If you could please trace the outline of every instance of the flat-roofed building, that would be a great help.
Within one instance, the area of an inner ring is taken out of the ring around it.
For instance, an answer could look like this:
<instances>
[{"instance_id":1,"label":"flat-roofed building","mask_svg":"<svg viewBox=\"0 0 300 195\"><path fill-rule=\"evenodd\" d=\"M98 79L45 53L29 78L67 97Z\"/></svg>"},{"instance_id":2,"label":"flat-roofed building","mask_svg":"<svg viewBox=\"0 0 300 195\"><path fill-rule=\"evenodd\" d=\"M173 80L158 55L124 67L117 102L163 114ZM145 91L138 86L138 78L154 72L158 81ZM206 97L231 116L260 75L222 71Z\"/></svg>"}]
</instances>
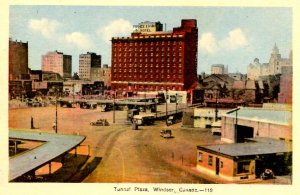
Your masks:
<instances>
[{"instance_id":1,"label":"flat-roofed building","mask_svg":"<svg viewBox=\"0 0 300 195\"><path fill-rule=\"evenodd\" d=\"M72 56L70 55L66 55L61 52L58 52L57 50L53 52L48 52L47 54L42 56L42 70L45 71L51 71L55 73L57 73L62 77L66 78L70 78L71 77L72 69Z\"/></svg>"},{"instance_id":2,"label":"flat-roofed building","mask_svg":"<svg viewBox=\"0 0 300 195\"><path fill-rule=\"evenodd\" d=\"M198 34L197 21L194 19L181 20L181 26L173 29L173 31L167 32L162 30L162 26L159 22L155 23L151 22L145 22L138 25L136 30L132 33L130 37L112 37L112 90L129 91L156 91L169 89L170 90L189 90L196 81L197 83L197 60Z\"/></svg>"},{"instance_id":3,"label":"flat-roofed building","mask_svg":"<svg viewBox=\"0 0 300 195\"><path fill-rule=\"evenodd\" d=\"M101 59L101 55L97 55L97 54L92 52L88 52L85 54L80 54L79 57L79 75L80 79L85 80L93 80L95 81L99 79L100 77Z\"/></svg>"},{"instance_id":4,"label":"flat-roofed building","mask_svg":"<svg viewBox=\"0 0 300 195\"><path fill-rule=\"evenodd\" d=\"M221 140L226 142L233 143L239 143L244 142L245 138L267 137L277 139L288 140L292 140L292 111L287 109L286 110L272 109L264 108L260 108L240 107L240 108L229 111L222 116L222 127L221 131L222 135Z\"/></svg>"},{"instance_id":5,"label":"flat-roofed building","mask_svg":"<svg viewBox=\"0 0 300 195\"><path fill-rule=\"evenodd\" d=\"M20 41L14 41L11 39L9 39L9 81L14 80L29 79L28 68L28 42L25 43Z\"/></svg>"},{"instance_id":6,"label":"flat-roofed building","mask_svg":"<svg viewBox=\"0 0 300 195\"><path fill-rule=\"evenodd\" d=\"M281 140L262 137L257 137L253 139L247 139L247 143L226 144L222 144L202 146L197 146L197 169L202 173L221 178L225 180L234 181L249 180L253 180L260 176L266 169L271 169L277 175L286 175L291 174L292 158L292 142Z\"/></svg>"}]
</instances>

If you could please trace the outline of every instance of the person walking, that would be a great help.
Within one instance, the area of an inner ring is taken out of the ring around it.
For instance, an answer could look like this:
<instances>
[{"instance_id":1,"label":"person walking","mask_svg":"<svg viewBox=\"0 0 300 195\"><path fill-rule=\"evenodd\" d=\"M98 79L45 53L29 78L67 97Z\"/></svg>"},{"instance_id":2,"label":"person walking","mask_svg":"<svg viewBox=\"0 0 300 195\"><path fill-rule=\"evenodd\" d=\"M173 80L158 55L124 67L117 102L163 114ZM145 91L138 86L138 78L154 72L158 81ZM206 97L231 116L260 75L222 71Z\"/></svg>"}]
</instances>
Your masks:
<instances>
[{"instance_id":1,"label":"person walking","mask_svg":"<svg viewBox=\"0 0 300 195\"><path fill-rule=\"evenodd\" d=\"M34 129L34 125L33 118L31 115L31 129Z\"/></svg>"}]
</instances>

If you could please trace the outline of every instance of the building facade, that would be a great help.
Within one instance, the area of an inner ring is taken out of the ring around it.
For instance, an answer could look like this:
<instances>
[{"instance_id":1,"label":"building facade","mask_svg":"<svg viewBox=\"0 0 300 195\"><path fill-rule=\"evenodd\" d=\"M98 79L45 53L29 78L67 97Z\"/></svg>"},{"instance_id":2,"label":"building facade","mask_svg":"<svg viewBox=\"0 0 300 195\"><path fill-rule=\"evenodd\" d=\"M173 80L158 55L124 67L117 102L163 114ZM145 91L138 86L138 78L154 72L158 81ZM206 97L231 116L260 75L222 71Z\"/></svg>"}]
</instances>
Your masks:
<instances>
[{"instance_id":1,"label":"building facade","mask_svg":"<svg viewBox=\"0 0 300 195\"><path fill-rule=\"evenodd\" d=\"M131 91L156 91L169 89L172 90L188 90L197 80L197 55L198 35L197 20L182 20L181 26L173 29L173 31L169 32L162 31L162 26L159 22L155 23L149 22L140 23L130 37L112 37L112 90Z\"/></svg>"},{"instance_id":2,"label":"building facade","mask_svg":"<svg viewBox=\"0 0 300 195\"><path fill-rule=\"evenodd\" d=\"M227 65L226 67L222 64L213 64L215 65L211 65L211 74L228 74L228 69Z\"/></svg>"},{"instance_id":3,"label":"building facade","mask_svg":"<svg viewBox=\"0 0 300 195\"><path fill-rule=\"evenodd\" d=\"M65 55L61 52L56 51L52 52L49 52L45 55L42 56L42 70L45 71L52 71L52 72L60 74L60 76L64 77L65 78L69 78L73 75L71 75L72 71L72 56L70 55Z\"/></svg>"},{"instance_id":4,"label":"building facade","mask_svg":"<svg viewBox=\"0 0 300 195\"><path fill-rule=\"evenodd\" d=\"M292 142L288 142L281 140L262 137L258 137L253 139L248 139L246 143L226 144L222 144L202 146L197 146L197 169L202 173L229 181L234 182L239 182L245 180L254 180L262 174L267 169L271 169L277 175L286 175L291 174L290 168L292 164Z\"/></svg>"},{"instance_id":5,"label":"building facade","mask_svg":"<svg viewBox=\"0 0 300 195\"><path fill-rule=\"evenodd\" d=\"M103 67L99 68L91 68L92 73L91 76L91 81L101 81L103 82L105 86L110 87L111 85L111 67L108 67L108 65L104 64Z\"/></svg>"},{"instance_id":6,"label":"building facade","mask_svg":"<svg viewBox=\"0 0 300 195\"><path fill-rule=\"evenodd\" d=\"M222 116L222 126L221 133L222 135L221 140L225 142L232 143L242 143L245 139L250 138L263 137L267 137L275 139L279 139L288 141L292 141L292 112L289 110L283 110L264 108L259 108L241 107L239 108L228 112Z\"/></svg>"},{"instance_id":7,"label":"building facade","mask_svg":"<svg viewBox=\"0 0 300 195\"><path fill-rule=\"evenodd\" d=\"M260 63L258 58L255 58L253 62L249 64L247 71L247 75L248 79L257 80L262 76L274 75L281 74L290 74L292 71L292 50L290 53L289 58L282 58L278 48L276 44L275 44L273 49L268 63Z\"/></svg>"},{"instance_id":8,"label":"building facade","mask_svg":"<svg viewBox=\"0 0 300 195\"><path fill-rule=\"evenodd\" d=\"M93 80L91 79L97 80L98 76L98 72L100 71L101 65L101 55L97 55L96 53L88 52L86 53L88 54L80 54L79 57L79 75L80 79L85 80Z\"/></svg>"},{"instance_id":9,"label":"building facade","mask_svg":"<svg viewBox=\"0 0 300 195\"><path fill-rule=\"evenodd\" d=\"M9 39L9 80L16 80L29 79L28 68L28 42L26 43L15 41L11 41L13 40Z\"/></svg>"}]
</instances>

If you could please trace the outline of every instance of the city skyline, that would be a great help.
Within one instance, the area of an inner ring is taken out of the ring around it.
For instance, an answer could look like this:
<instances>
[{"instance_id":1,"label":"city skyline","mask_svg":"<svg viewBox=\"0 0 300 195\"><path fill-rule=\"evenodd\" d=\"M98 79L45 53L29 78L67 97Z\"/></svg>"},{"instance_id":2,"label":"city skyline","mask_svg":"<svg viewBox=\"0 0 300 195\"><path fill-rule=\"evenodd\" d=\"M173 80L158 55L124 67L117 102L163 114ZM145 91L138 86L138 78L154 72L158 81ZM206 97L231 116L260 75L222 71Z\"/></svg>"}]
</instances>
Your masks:
<instances>
[{"instance_id":1,"label":"city skyline","mask_svg":"<svg viewBox=\"0 0 300 195\"><path fill-rule=\"evenodd\" d=\"M122 7L100 6L10 6L10 19L9 36L14 40L28 42L29 52L29 67L32 69L41 69L41 56L48 52L57 50L67 55L72 55L72 68L73 72L79 72L79 55L88 52L95 52L102 57L102 64L107 64L111 67L111 37L128 37L133 30L133 26L144 21L150 21L154 22L159 21L164 24L164 30L170 31L175 27L179 27L182 19L196 19L198 28L198 75L202 72L210 73L211 64L221 64L228 65L229 72L237 72L246 73L248 65L252 62L254 58L259 58L261 62L268 62L273 47L276 42L282 57L287 58L289 53L292 48L292 8L260 8L226 7L171 7L138 7L128 6Z\"/></svg>"}]
</instances>

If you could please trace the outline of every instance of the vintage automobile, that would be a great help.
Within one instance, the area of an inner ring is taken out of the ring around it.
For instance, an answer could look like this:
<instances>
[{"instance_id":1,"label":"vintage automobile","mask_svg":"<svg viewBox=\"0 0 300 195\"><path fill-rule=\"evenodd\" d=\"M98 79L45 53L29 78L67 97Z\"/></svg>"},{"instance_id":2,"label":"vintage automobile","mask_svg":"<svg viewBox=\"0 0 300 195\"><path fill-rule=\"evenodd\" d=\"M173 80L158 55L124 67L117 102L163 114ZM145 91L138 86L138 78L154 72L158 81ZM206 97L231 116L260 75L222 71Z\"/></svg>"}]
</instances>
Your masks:
<instances>
[{"instance_id":1,"label":"vintage automobile","mask_svg":"<svg viewBox=\"0 0 300 195\"><path fill-rule=\"evenodd\" d=\"M94 122L90 122L90 125L93 126L109 126L109 121L108 123L107 119L98 119L98 120Z\"/></svg>"},{"instance_id":2,"label":"vintage automobile","mask_svg":"<svg viewBox=\"0 0 300 195\"><path fill-rule=\"evenodd\" d=\"M276 178L273 171L270 169L265 169L265 170L262 174L261 172L260 178L263 180L272 179Z\"/></svg>"},{"instance_id":3,"label":"vintage automobile","mask_svg":"<svg viewBox=\"0 0 300 195\"><path fill-rule=\"evenodd\" d=\"M173 138L172 133L173 132L169 129L165 129L165 130L160 131L160 136L164 138Z\"/></svg>"}]
</instances>

